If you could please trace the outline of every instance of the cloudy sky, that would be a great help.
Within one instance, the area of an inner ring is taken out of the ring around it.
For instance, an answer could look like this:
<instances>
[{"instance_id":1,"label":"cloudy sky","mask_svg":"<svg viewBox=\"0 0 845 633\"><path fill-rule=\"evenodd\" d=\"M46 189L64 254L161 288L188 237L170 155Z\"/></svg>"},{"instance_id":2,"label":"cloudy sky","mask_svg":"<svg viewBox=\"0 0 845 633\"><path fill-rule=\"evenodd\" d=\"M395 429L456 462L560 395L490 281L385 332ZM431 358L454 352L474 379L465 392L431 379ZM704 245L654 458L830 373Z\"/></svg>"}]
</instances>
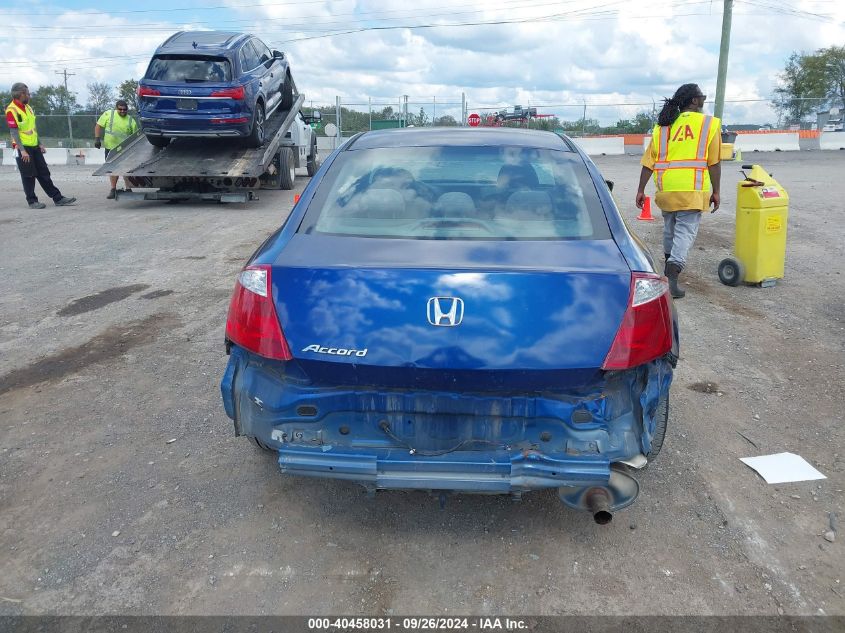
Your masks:
<instances>
[{"instance_id":1,"label":"cloudy sky","mask_svg":"<svg viewBox=\"0 0 845 633\"><path fill-rule=\"evenodd\" d=\"M0 81L7 90L13 81L26 81L31 87L63 81L60 71L69 70L69 85L85 103L89 81L117 84L124 79L141 77L156 46L174 31L216 29L252 32L289 56L298 86L313 105L333 104L339 95L344 105L366 111L369 104L398 106L402 95L408 95L411 110L459 116L461 97L465 93L470 112L497 109L516 104L538 106L541 112L572 120L581 118L586 103L587 116L608 123L634 115L687 81L699 83L712 100L715 95L723 0L417 0L181 0L124 1L33 0L2 11L6 23L0 34L4 58L0 65ZM727 124L775 122L776 117L767 104L789 53L845 44L845 3L838 0L735 0L725 115Z\"/></svg>"}]
</instances>

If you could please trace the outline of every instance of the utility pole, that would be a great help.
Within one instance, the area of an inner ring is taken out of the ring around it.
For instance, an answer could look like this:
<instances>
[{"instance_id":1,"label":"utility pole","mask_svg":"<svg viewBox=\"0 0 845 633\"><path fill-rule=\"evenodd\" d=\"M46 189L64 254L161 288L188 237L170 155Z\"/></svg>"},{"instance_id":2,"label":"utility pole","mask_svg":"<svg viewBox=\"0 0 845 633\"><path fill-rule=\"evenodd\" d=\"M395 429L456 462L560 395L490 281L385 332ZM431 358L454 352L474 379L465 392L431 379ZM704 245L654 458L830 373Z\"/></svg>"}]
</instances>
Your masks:
<instances>
[{"instance_id":1,"label":"utility pole","mask_svg":"<svg viewBox=\"0 0 845 633\"><path fill-rule=\"evenodd\" d=\"M585 136L586 117L587 105L585 100L584 99L584 104L582 120L581 131L582 137Z\"/></svg>"},{"instance_id":2,"label":"utility pole","mask_svg":"<svg viewBox=\"0 0 845 633\"><path fill-rule=\"evenodd\" d=\"M731 28L733 0L724 0L720 53L718 67L715 108L714 115L721 119L723 115L724 107L726 80L728 60Z\"/></svg>"},{"instance_id":3,"label":"utility pole","mask_svg":"<svg viewBox=\"0 0 845 633\"><path fill-rule=\"evenodd\" d=\"M66 110L70 143L70 145L72 148L74 144L70 111L69 102L66 106ZM67 81L68 76L74 76L76 73L69 73L66 68L62 72L54 71L57 74L64 76L64 83L65 93L62 100L64 101L65 96L69 96L68 86Z\"/></svg>"}]
</instances>

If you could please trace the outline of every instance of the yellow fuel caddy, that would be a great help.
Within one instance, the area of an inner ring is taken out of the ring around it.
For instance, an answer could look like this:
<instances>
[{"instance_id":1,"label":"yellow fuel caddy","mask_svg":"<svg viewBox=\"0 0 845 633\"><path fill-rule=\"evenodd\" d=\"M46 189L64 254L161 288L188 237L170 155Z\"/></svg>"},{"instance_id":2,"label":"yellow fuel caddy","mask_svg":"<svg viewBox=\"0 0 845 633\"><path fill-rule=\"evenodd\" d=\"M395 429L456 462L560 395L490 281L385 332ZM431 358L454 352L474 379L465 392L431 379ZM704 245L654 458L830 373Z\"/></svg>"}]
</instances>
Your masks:
<instances>
[{"instance_id":1,"label":"yellow fuel caddy","mask_svg":"<svg viewBox=\"0 0 845 633\"><path fill-rule=\"evenodd\" d=\"M737 186L737 199L734 258L726 258L720 263L718 271L720 280L726 285L735 286L742 282L750 284L759 284L764 287L774 285L777 279L783 279L784 273L785 254L789 197L781 185L759 165L743 165L743 170L751 170Z\"/></svg>"}]
</instances>

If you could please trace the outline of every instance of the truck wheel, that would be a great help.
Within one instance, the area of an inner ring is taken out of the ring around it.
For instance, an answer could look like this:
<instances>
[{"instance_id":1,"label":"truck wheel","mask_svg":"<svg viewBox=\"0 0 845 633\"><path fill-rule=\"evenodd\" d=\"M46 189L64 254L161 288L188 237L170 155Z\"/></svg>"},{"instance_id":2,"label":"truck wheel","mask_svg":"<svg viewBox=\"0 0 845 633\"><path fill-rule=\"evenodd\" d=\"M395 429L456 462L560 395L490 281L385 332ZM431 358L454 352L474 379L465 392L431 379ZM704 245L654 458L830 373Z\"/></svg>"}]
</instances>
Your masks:
<instances>
[{"instance_id":1,"label":"truck wheel","mask_svg":"<svg viewBox=\"0 0 845 633\"><path fill-rule=\"evenodd\" d=\"M146 135L148 142L154 146L160 148L164 148L169 144L171 139L168 137L157 136L151 135Z\"/></svg>"},{"instance_id":2,"label":"truck wheel","mask_svg":"<svg viewBox=\"0 0 845 633\"><path fill-rule=\"evenodd\" d=\"M247 146L254 148L259 148L264 144L265 138L265 112L263 104L259 102L256 104L252 127L250 134L247 138Z\"/></svg>"},{"instance_id":3,"label":"truck wheel","mask_svg":"<svg viewBox=\"0 0 845 633\"><path fill-rule=\"evenodd\" d=\"M646 456L649 462L655 459L660 452L663 445L668 424L669 408L669 397L668 393L664 398L659 401L655 415L655 430L651 440L651 449Z\"/></svg>"},{"instance_id":4,"label":"truck wheel","mask_svg":"<svg viewBox=\"0 0 845 633\"><path fill-rule=\"evenodd\" d=\"M283 190L290 190L294 188L295 172L295 164L293 152L290 147L284 147L279 150L279 187Z\"/></svg>"},{"instance_id":5,"label":"truck wheel","mask_svg":"<svg viewBox=\"0 0 845 633\"><path fill-rule=\"evenodd\" d=\"M317 145L316 137L314 137L311 147L311 151L307 159L307 165L306 163L308 177L313 177L319 168Z\"/></svg>"},{"instance_id":6,"label":"truck wheel","mask_svg":"<svg viewBox=\"0 0 845 633\"><path fill-rule=\"evenodd\" d=\"M292 106L294 101L292 79L286 75L281 91L281 101L280 105L282 110L289 110Z\"/></svg>"},{"instance_id":7,"label":"truck wheel","mask_svg":"<svg viewBox=\"0 0 845 633\"><path fill-rule=\"evenodd\" d=\"M718 275L721 282L726 285L731 286L738 286L744 278L744 268L741 262L733 258L726 258L720 262L718 269Z\"/></svg>"}]
</instances>

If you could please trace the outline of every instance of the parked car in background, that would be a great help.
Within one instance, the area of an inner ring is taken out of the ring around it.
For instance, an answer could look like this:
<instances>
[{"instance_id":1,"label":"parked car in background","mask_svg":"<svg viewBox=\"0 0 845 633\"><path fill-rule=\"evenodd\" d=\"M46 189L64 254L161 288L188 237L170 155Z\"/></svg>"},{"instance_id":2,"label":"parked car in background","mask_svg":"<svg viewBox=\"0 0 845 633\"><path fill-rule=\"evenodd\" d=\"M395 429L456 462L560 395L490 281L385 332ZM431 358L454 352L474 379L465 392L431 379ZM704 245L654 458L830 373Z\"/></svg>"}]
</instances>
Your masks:
<instances>
[{"instance_id":1,"label":"parked car in background","mask_svg":"<svg viewBox=\"0 0 845 633\"><path fill-rule=\"evenodd\" d=\"M421 128L365 132L351 139L329 157L283 225L254 254L238 276L225 327L229 362L221 383L222 399L237 433L276 453L283 473L350 480L373 492L379 489L423 489L441 496L458 491L519 495L535 489L556 488L565 505L591 511L600 524L635 500L639 487L628 467L640 468L659 454L668 425L670 384L678 352L677 324L666 278L656 272L641 243L629 232L598 169L573 142L554 133L508 128Z\"/></svg>"},{"instance_id":2,"label":"parked car in background","mask_svg":"<svg viewBox=\"0 0 845 633\"><path fill-rule=\"evenodd\" d=\"M165 147L173 137L242 137L250 146L259 147L265 142L265 121L278 108L289 109L293 102L294 86L287 59L281 51L272 51L258 38L248 34L214 31L180 32L167 39L156 51L138 88L140 122L142 131L153 145Z\"/></svg>"}]
</instances>

